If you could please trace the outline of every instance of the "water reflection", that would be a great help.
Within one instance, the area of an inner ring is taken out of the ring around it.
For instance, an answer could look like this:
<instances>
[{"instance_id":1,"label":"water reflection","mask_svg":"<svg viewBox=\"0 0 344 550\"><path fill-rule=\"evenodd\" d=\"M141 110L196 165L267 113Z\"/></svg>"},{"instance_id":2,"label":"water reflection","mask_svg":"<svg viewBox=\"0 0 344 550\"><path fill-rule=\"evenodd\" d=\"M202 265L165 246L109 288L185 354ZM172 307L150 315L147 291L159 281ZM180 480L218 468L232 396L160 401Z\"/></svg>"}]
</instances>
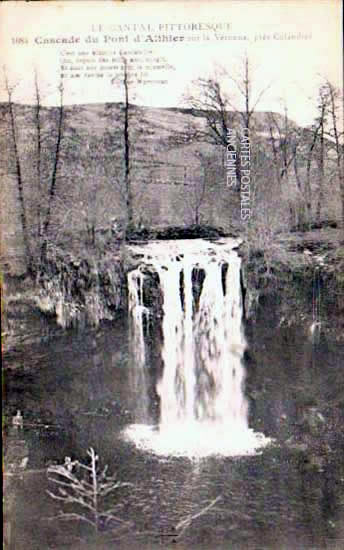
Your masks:
<instances>
[{"instance_id":1,"label":"water reflection","mask_svg":"<svg viewBox=\"0 0 344 550\"><path fill-rule=\"evenodd\" d=\"M97 449L104 464L121 479L133 482L136 489L121 494L123 518L133 518L136 528L118 543L119 548L130 549L139 544L143 548L213 549L340 548L340 539L343 535L344 470L342 457L343 443L341 432L343 413L341 400L343 351L323 340L314 348L296 331L270 332L260 324L247 328L249 347L246 357L247 376L247 394L250 401L250 426L279 440L279 446L265 450L262 455L238 459L210 457L196 461L176 457L161 459L140 451L120 438L121 430L134 421L127 366L126 325L120 322L99 332L86 334L71 333L27 351L25 355L13 357L12 364L25 365L25 374L21 369L6 376L7 414L9 418L19 409L24 413L24 432L29 448L28 471L43 468L53 461L63 462L65 455L82 458L91 444ZM47 483L44 471L25 475L17 481L16 518L16 549L59 548L108 548L114 546L91 542L82 527L60 525L46 520L56 509L46 493ZM176 527L180 522L199 513L218 497L222 497L208 512L193 519L180 537ZM317 413L324 415L325 423L316 424Z\"/></svg>"}]
</instances>

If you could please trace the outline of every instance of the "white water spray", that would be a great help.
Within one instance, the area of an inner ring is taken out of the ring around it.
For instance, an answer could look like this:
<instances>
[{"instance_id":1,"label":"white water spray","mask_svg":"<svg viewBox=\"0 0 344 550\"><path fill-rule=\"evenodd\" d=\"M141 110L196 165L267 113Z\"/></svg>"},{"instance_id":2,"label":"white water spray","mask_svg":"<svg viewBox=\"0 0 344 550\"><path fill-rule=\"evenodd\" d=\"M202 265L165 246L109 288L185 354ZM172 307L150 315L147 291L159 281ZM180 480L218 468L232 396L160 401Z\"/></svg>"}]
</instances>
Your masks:
<instances>
[{"instance_id":1,"label":"white water spray","mask_svg":"<svg viewBox=\"0 0 344 550\"><path fill-rule=\"evenodd\" d=\"M148 366L145 359L145 341L143 329L143 316L149 313L143 302L143 266L158 274L163 302L162 330L163 338L162 348L163 376L157 383L156 391L160 398L160 423L158 429L143 424L130 426L126 433L138 445L163 455L172 454L203 456L211 454L238 455L251 453L270 441L261 434L254 433L248 426L248 406L243 387L245 375L242 358L246 346L242 328L242 305L240 279L240 259L234 249L239 242L229 239L212 243L202 240L192 240L153 242L129 247L132 252L142 257L141 265L128 275L129 301L136 366L136 384L143 384L142 393L146 391L144 383ZM146 415L141 422L146 422Z\"/></svg>"},{"instance_id":2,"label":"white water spray","mask_svg":"<svg viewBox=\"0 0 344 550\"><path fill-rule=\"evenodd\" d=\"M149 406L148 391L144 335L144 325L149 317L149 311L143 304L143 280L144 276L139 269L128 274L128 298L129 312L131 319L130 332L131 344L131 348L133 352L134 369L131 369L131 385L136 401L136 414L140 422L148 422L149 418L148 410Z\"/></svg>"}]
</instances>

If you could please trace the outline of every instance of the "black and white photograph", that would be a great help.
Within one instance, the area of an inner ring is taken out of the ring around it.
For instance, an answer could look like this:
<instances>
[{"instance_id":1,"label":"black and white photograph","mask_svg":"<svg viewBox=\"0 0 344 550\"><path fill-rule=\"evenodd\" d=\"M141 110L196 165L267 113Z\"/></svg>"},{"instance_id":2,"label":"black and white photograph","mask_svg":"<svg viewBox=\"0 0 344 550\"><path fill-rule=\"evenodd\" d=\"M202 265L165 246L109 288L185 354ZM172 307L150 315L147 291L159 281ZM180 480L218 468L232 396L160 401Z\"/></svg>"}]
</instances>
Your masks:
<instances>
[{"instance_id":1,"label":"black and white photograph","mask_svg":"<svg viewBox=\"0 0 344 550\"><path fill-rule=\"evenodd\" d=\"M338 550L344 549L344 328L343 9L340 0L117 1L0 2L0 143L1 341L3 372L3 435L4 549L9 550Z\"/></svg>"}]
</instances>

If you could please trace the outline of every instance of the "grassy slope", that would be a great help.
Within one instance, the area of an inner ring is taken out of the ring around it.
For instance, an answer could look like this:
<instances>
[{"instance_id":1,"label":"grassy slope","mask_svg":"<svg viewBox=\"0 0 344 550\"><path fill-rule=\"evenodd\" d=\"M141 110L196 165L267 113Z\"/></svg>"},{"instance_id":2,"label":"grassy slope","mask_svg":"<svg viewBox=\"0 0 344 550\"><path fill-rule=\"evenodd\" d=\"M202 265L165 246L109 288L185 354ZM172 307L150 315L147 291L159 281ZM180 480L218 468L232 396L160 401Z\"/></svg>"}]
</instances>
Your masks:
<instances>
[{"instance_id":1,"label":"grassy slope","mask_svg":"<svg viewBox=\"0 0 344 550\"><path fill-rule=\"evenodd\" d=\"M132 106L130 110L131 123L130 130L132 170L131 175L136 198L135 209L138 219L149 225L187 224L193 222L194 206L200 192L199 187L203 172L198 152L212 158L212 166L202 211L202 221L229 229L240 227L240 194L226 188L222 152L211 144L196 140L183 143L183 139L191 124L196 123L201 130L205 123L202 117L195 118L186 109L167 109ZM123 113L121 104L91 104L65 107L65 120L61 160L58 176L55 210L56 238L64 238L65 232L85 231L86 221L92 218L98 227L109 227L111 218L124 215L119 191L123 177ZM287 201L292 197L297 202L294 177L290 177L288 184L284 183L282 193L273 187L272 180L271 150L267 140L269 130L264 122L267 113L255 113L253 122L258 131L259 143L258 152L264 160L262 166L256 167L254 159L251 173L252 183L256 188L261 201L253 214L264 218L269 227L287 212ZM37 195L36 148L33 106L16 105L18 143L30 224L34 227L35 215L31 216ZM11 211L11 215L2 218L2 229L5 235L18 233L19 219L16 204L16 189L11 138L5 124L0 127L0 135L9 154L0 165L5 192L3 211ZM44 147L42 162L42 178L43 197L50 185L56 130L57 108L44 108L41 113ZM339 197L334 185L325 192L323 217L336 218L339 214ZM6 120L6 104L0 104L0 113ZM106 140L109 133L113 136L111 146ZM281 126L283 122L281 115L275 115ZM269 217L265 216L262 204L266 206ZM14 240L20 241L20 234Z\"/></svg>"}]
</instances>

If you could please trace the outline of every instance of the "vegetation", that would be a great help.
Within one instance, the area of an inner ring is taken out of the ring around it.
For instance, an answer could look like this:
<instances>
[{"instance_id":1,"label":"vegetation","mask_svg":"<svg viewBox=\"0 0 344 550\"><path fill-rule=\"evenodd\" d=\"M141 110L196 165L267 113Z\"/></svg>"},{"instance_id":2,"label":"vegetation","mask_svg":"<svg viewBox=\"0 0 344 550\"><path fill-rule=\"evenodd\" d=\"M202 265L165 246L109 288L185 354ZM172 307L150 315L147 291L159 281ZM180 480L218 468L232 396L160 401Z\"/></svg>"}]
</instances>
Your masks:
<instances>
[{"instance_id":1,"label":"vegetation","mask_svg":"<svg viewBox=\"0 0 344 550\"><path fill-rule=\"evenodd\" d=\"M212 79L200 78L193 86L194 93L186 97L188 109L149 109L135 106L134 89L127 64L123 58L123 74L119 82L112 83L123 87L123 103L65 107L63 99L63 86L59 87L59 105L52 108L44 107L38 76L34 75L34 99L32 107L15 104L15 87L5 79L8 101L2 108L8 125L4 126L10 152L5 183L16 202L16 215L10 220L23 243L28 272L36 274L44 268L48 248L58 246L73 249L106 250L113 242L146 230L150 232L168 226L208 225L223 229L228 233L242 234L253 252L259 250L271 256L276 235L296 230L304 231L327 222L344 223L343 136L340 118L341 93L325 80L318 91L318 113L312 125L303 129L289 119L287 104L283 114L258 111L260 102L268 87L255 89L254 70L245 56L238 74L221 67ZM250 220L243 222L240 215L242 198L240 157L242 128L248 129L250 142ZM226 152L228 148L237 152L237 187L226 187ZM236 137L236 147L228 142L228 130L233 130ZM223 86L227 80L230 92Z\"/></svg>"},{"instance_id":2,"label":"vegetation","mask_svg":"<svg viewBox=\"0 0 344 550\"><path fill-rule=\"evenodd\" d=\"M251 207L254 212L250 224L245 224L246 238L262 250L267 250L277 232L295 229L308 230L314 222L319 226L325 219L341 217L344 225L344 204L342 199L343 175L341 170L343 155L343 133L340 129L339 118L341 94L328 80L320 86L317 103L318 113L311 127L301 128L289 119L287 105L284 105L284 114L270 113L257 113L259 103L267 89L254 90L253 72L247 56L243 59L240 76L234 76L223 68L216 77L207 79L200 78L194 84L194 93L187 98L191 114L197 119L203 117L205 124L198 134L198 138L215 144L218 148L231 151L233 146L228 139L228 131L236 132L237 156L240 157L240 135L245 127L249 132L251 157L250 192ZM337 203L341 205L341 213L330 203L329 196L337 196ZM240 165L238 161L237 166L238 191L240 191ZM226 82L231 91L227 92L225 86Z\"/></svg>"},{"instance_id":3,"label":"vegetation","mask_svg":"<svg viewBox=\"0 0 344 550\"><path fill-rule=\"evenodd\" d=\"M106 497L116 491L132 484L117 480L115 476L110 476L107 472L107 466L100 470L98 464L99 458L92 446L87 452L89 459L89 464L85 464L77 460L73 461L67 456L63 465L53 465L48 468L48 479L58 488L54 491L47 491L50 496L62 504L62 509L53 519L68 521L81 521L91 526L95 533L111 525L130 527L130 523L122 520L116 514L117 506L107 502Z\"/></svg>"}]
</instances>

